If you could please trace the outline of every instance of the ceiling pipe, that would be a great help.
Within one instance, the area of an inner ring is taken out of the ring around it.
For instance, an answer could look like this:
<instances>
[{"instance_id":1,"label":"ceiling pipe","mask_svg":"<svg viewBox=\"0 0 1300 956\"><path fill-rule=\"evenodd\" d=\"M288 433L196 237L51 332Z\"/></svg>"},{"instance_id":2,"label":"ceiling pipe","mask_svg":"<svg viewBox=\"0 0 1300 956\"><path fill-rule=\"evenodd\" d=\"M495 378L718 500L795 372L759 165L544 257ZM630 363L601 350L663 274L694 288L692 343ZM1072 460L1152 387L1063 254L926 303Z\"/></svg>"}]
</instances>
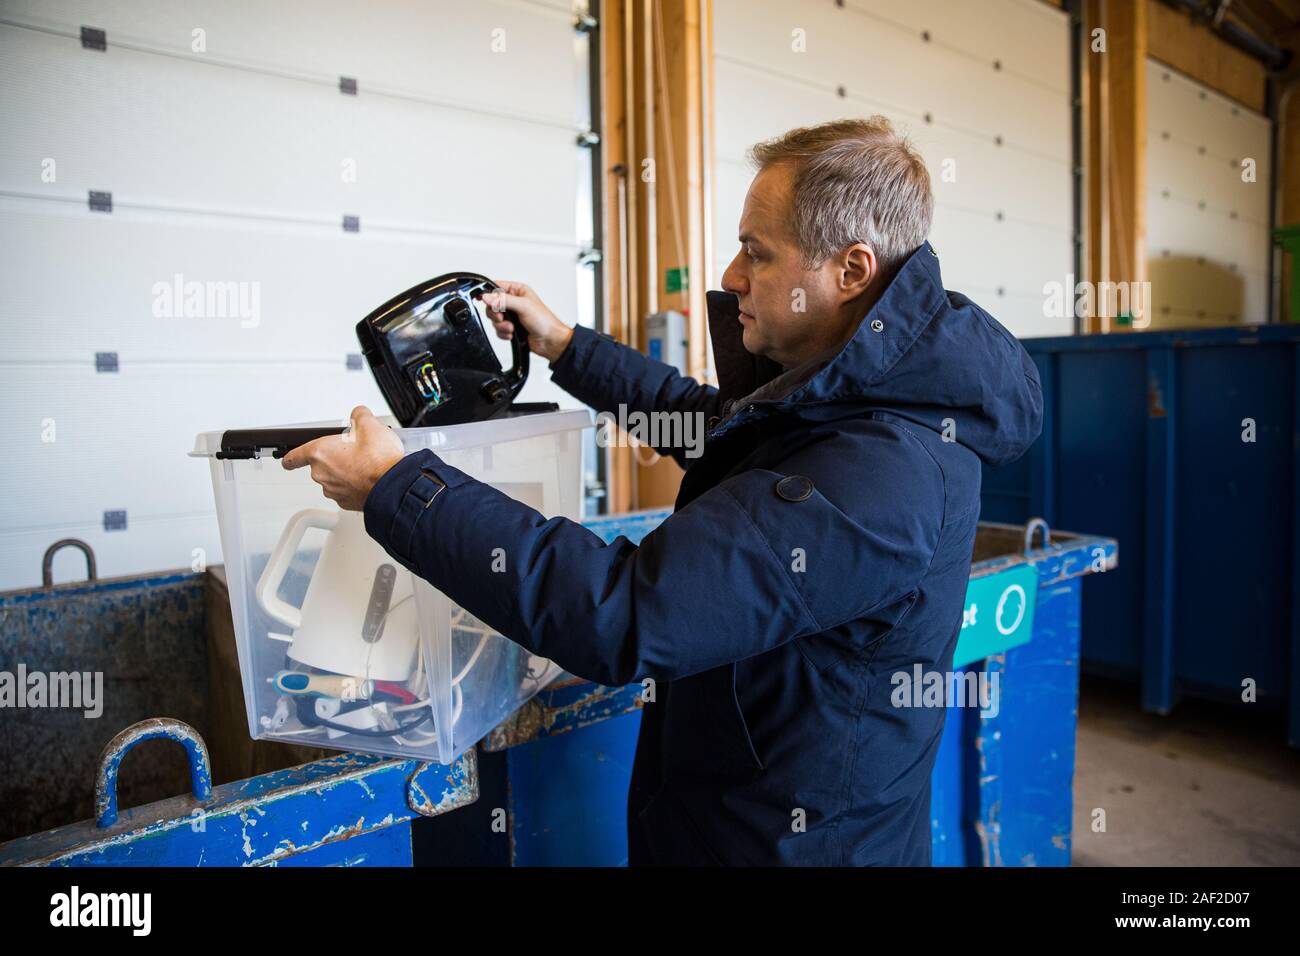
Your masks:
<instances>
[{"instance_id":1,"label":"ceiling pipe","mask_svg":"<svg viewBox=\"0 0 1300 956\"><path fill-rule=\"evenodd\" d=\"M1222 39L1261 62L1270 72L1277 73L1285 69L1292 59L1292 51L1273 46L1224 16L1228 6L1228 0L1220 0L1216 3L1203 0L1160 0L1168 7L1186 13L1203 24Z\"/></svg>"}]
</instances>

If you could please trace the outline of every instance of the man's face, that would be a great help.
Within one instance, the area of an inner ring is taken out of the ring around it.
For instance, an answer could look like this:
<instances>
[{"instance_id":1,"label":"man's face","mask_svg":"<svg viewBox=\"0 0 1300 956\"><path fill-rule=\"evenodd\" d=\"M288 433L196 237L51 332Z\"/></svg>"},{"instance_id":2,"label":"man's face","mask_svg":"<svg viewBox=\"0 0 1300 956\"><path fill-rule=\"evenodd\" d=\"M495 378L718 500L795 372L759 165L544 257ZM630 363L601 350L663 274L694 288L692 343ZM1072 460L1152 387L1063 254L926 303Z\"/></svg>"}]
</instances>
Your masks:
<instances>
[{"instance_id":1,"label":"man's face","mask_svg":"<svg viewBox=\"0 0 1300 956\"><path fill-rule=\"evenodd\" d=\"M844 292L838 278L843 269L835 256L815 269L804 269L792 224L793 169L787 164L777 164L760 171L749 188L739 225L740 250L722 276L723 288L738 295L744 347L790 368L843 343L847 333Z\"/></svg>"}]
</instances>

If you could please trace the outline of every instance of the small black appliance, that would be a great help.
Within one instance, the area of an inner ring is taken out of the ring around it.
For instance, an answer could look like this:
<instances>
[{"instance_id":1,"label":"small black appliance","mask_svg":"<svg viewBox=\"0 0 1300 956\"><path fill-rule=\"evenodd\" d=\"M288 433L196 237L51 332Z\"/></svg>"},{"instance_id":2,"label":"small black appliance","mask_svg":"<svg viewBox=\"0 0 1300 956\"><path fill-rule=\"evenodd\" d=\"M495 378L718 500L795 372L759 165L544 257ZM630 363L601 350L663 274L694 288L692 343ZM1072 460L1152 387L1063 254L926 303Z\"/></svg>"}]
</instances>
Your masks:
<instances>
[{"instance_id":1,"label":"small black appliance","mask_svg":"<svg viewBox=\"0 0 1300 956\"><path fill-rule=\"evenodd\" d=\"M510 312L505 313L515 324L511 341L512 366L503 371L474 303L486 293L497 291L497 286L483 275L455 271L427 280L386 301L355 326L362 352L391 411L403 427L441 426L492 419L509 409L528 378L529 352L526 330Z\"/></svg>"}]
</instances>

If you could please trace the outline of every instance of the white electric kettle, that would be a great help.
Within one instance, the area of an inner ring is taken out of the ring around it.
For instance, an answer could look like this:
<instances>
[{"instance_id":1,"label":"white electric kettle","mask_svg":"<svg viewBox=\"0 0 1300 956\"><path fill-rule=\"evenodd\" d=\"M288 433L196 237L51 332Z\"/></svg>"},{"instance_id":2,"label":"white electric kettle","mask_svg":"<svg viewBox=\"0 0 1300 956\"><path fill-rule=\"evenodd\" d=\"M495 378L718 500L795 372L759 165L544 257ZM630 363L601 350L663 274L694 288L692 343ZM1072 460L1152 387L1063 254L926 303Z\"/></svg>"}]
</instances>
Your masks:
<instances>
[{"instance_id":1,"label":"white electric kettle","mask_svg":"<svg viewBox=\"0 0 1300 956\"><path fill-rule=\"evenodd\" d=\"M365 531L361 513L319 509L307 509L294 514L283 531L254 590L258 604L272 619L292 631L288 657L305 665L360 679L402 682L410 679L416 667L419 644L418 620L410 572L395 562ZM328 532L300 608L281 600L277 592L301 544L305 532L312 527Z\"/></svg>"}]
</instances>

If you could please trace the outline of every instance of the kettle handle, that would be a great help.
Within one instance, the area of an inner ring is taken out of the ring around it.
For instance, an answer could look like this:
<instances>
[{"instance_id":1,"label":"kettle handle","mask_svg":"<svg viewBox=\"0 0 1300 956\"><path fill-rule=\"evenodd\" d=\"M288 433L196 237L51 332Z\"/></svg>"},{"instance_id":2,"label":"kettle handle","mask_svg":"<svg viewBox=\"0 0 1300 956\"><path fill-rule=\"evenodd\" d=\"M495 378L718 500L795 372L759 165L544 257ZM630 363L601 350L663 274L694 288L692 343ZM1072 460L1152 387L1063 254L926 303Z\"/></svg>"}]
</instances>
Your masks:
<instances>
[{"instance_id":1,"label":"kettle handle","mask_svg":"<svg viewBox=\"0 0 1300 956\"><path fill-rule=\"evenodd\" d=\"M530 355L527 329L514 312L508 309L504 315L515 327L511 338L512 362L511 368L503 373L512 400L522 389L527 380L529 371ZM470 294L475 298L481 298L484 293L500 291L499 287L489 279L484 278L482 286Z\"/></svg>"},{"instance_id":2,"label":"kettle handle","mask_svg":"<svg viewBox=\"0 0 1300 956\"><path fill-rule=\"evenodd\" d=\"M323 509L304 509L292 517L282 533L255 588L255 592L258 603L267 614L279 623L295 631L301 626L302 620L301 610L288 604L277 596L277 592L306 531L313 527L331 531L337 526L340 512Z\"/></svg>"}]
</instances>

